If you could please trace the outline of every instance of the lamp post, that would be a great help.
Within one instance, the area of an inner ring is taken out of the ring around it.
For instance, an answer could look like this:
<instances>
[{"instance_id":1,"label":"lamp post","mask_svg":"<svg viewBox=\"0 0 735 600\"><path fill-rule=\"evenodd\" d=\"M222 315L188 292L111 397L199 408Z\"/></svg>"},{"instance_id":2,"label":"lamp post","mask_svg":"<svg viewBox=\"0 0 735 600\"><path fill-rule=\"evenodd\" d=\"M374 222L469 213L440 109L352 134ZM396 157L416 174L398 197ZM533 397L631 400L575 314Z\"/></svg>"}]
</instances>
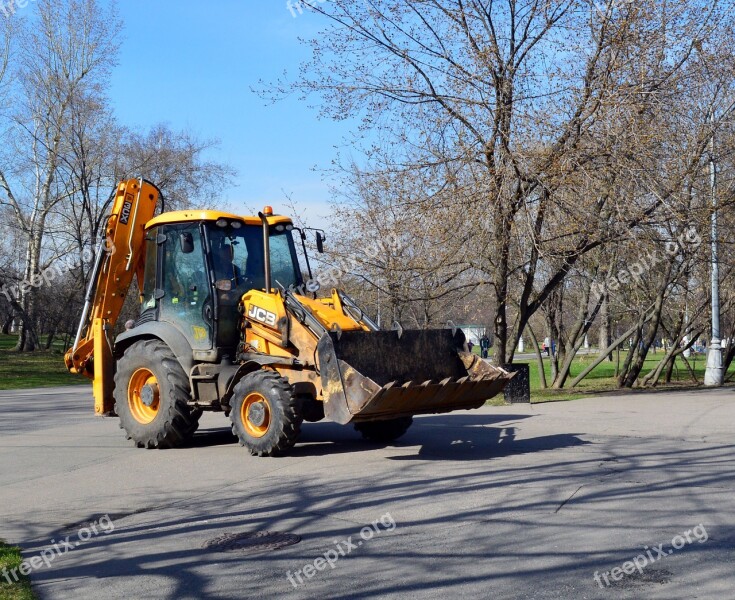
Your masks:
<instances>
[{"instance_id":1,"label":"lamp post","mask_svg":"<svg viewBox=\"0 0 735 600\"><path fill-rule=\"evenodd\" d=\"M707 353L707 361L704 380L705 386L721 386L723 380L722 347L720 336L719 270L718 251L717 210L718 206L716 193L717 177L715 151L715 108L713 103L708 115L711 129L709 141L709 158L711 205L712 209L711 222L711 294L712 334ZM696 39L692 41L693 48L700 54L708 73L709 69L704 53L701 39ZM735 101L724 113L723 117L729 115L735 105Z\"/></svg>"},{"instance_id":2,"label":"lamp post","mask_svg":"<svg viewBox=\"0 0 735 600\"><path fill-rule=\"evenodd\" d=\"M719 279L717 214L717 199L716 192L717 178L715 156L715 136L714 131L715 123L714 108L712 108L709 115L712 128L710 139L710 158L709 162L712 212L711 219L711 291L712 335L707 354L707 362L704 380L705 386L721 386L723 379L722 348L720 337L720 318Z\"/></svg>"}]
</instances>

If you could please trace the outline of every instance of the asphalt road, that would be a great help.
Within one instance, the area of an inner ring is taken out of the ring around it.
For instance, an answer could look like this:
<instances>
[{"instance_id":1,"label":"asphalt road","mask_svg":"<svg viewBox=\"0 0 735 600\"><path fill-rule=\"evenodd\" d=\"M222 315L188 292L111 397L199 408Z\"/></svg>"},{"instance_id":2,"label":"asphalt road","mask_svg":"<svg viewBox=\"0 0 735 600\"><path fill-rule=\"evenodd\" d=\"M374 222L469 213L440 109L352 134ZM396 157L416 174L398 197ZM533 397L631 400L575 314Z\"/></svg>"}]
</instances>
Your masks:
<instances>
[{"instance_id":1,"label":"asphalt road","mask_svg":"<svg viewBox=\"0 0 735 600\"><path fill-rule=\"evenodd\" d=\"M302 441L288 458L254 459L231 440L223 414L207 415L192 447L169 451L136 450L125 440L115 420L94 418L88 387L0 393L0 536L23 546L28 559L42 554L31 577L42 599L309 598L712 598L733 597L735 553L735 390L645 394L520 407L488 407L478 411L421 418L398 445L381 447L362 442L352 429L328 423L305 424ZM214 551L203 546L222 535L259 531L290 533L302 538L296 545L257 553Z\"/></svg>"}]
</instances>

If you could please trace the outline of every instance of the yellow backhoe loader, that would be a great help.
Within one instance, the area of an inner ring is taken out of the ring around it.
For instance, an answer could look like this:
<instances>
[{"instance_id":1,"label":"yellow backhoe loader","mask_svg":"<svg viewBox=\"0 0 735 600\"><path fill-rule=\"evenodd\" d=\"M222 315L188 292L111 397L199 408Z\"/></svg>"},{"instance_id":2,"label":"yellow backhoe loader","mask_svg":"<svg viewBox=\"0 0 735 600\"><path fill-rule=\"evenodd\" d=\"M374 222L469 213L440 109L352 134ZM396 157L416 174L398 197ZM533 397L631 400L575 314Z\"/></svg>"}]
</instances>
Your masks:
<instances>
[{"instance_id":1,"label":"yellow backhoe loader","mask_svg":"<svg viewBox=\"0 0 735 600\"><path fill-rule=\"evenodd\" d=\"M288 217L274 215L268 206L256 217L243 217L206 209L159 213L161 194L155 185L140 178L122 182L114 192L113 209L106 226L106 240L100 243L75 343L64 359L70 371L92 378L97 415L117 416L129 439L142 448L178 447L194 435L202 411L222 411L231 418L233 432L253 455L268 456L284 453L295 444L303 421L318 421L325 417L342 424L352 423L368 439L390 441L402 435L411 424L413 415L477 408L503 389L512 376L467 352L462 331L448 329L403 331L398 323L392 331L382 331L348 295L336 289L324 298L307 292L294 238L300 238L310 278L305 231L295 227ZM140 312L137 320L126 323L124 332L115 337L114 330L134 276L140 291ZM317 230L317 246L323 249L324 235Z\"/></svg>"}]
</instances>

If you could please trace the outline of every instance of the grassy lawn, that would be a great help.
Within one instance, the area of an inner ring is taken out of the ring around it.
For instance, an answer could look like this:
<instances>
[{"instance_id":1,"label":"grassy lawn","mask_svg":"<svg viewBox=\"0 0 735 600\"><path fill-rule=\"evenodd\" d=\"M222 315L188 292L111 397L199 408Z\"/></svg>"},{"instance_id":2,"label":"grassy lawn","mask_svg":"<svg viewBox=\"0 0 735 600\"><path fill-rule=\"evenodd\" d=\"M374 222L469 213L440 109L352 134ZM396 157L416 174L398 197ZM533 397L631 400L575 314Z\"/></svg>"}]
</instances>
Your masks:
<instances>
[{"instance_id":1,"label":"grassy lawn","mask_svg":"<svg viewBox=\"0 0 735 600\"><path fill-rule=\"evenodd\" d=\"M18 353L11 351L17 341L15 336L0 335L0 389L15 389L83 384L88 380L80 376L70 375L65 366L61 346L57 345L49 351L39 351L31 353Z\"/></svg>"},{"instance_id":2,"label":"grassy lawn","mask_svg":"<svg viewBox=\"0 0 735 600\"><path fill-rule=\"evenodd\" d=\"M0 335L0 390L84 384L87 380L82 377L69 374L63 362L63 349L59 342L50 350L16 354L12 349L17 341L15 336ZM536 359L517 361L530 364L531 393L533 402L539 402L569 400L598 393L618 390L615 375L615 362L606 361L597 366L577 387L572 389L568 387L572 380L597 358L596 354L578 357L572 365L571 374L567 381L567 388L560 390L541 389ZM678 357L673 374L671 387L685 387L694 385L682 360ZM689 360L700 382L703 381L706 362L706 357L702 355L692 356ZM650 354L643 369L642 376L653 370L663 356L662 350L655 354ZM545 358L544 363L548 383L551 384L550 362ZM728 375L735 373L735 363L729 371ZM624 353L621 352L621 364L624 360ZM502 404L502 398L494 400ZM479 354L479 348L475 347L475 352ZM660 382L658 388L664 387Z\"/></svg>"},{"instance_id":3,"label":"grassy lawn","mask_svg":"<svg viewBox=\"0 0 735 600\"><path fill-rule=\"evenodd\" d=\"M614 391L618 390L615 374L616 366L615 362L606 361L597 366L577 387L573 388L568 387L573 379L591 364L597 357L596 353L588 356L583 356L574 361L570 376L567 380L565 389L559 390L541 390L538 366L536 359L519 361L530 364L531 392L533 402L539 402L569 400L586 396L596 393ZM664 375L659 379L659 383L656 389L696 386L692 381L688 370L681 359L677 358L672 376L671 384L667 386L663 385ZM706 362L706 357L702 355L692 355L689 361L700 383L703 381ZM664 355L661 350L654 354L649 354L641 374L641 378L655 368ZM548 385L552 382L550 364L545 358L544 365ZM735 364L729 370L728 375L735 373ZM626 356L621 352L621 366Z\"/></svg>"},{"instance_id":4,"label":"grassy lawn","mask_svg":"<svg viewBox=\"0 0 735 600\"><path fill-rule=\"evenodd\" d=\"M0 539L0 600L34 600L35 596L30 585L29 578L19 575L19 582L8 583L3 576L4 571L9 572L19 567L22 561L21 553L19 548L9 546ZM11 581L15 580L11 574Z\"/></svg>"}]
</instances>

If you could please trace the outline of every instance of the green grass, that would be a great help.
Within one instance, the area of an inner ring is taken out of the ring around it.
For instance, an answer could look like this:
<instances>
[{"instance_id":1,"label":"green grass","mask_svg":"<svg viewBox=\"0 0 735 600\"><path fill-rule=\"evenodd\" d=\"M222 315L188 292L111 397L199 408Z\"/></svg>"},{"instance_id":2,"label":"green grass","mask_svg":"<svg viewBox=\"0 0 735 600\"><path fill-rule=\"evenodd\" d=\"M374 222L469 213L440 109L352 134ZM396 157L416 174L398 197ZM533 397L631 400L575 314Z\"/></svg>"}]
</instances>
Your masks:
<instances>
[{"instance_id":1,"label":"green grass","mask_svg":"<svg viewBox=\"0 0 735 600\"><path fill-rule=\"evenodd\" d=\"M31 353L18 353L11 351L17 340L16 336L0 335L0 390L70 385L78 385L86 382L86 378L68 373L63 360L63 348L59 340L50 351L39 351ZM619 390L615 374L615 362L606 361L597 366L576 388L568 388L572 380L597 358L596 354L578 357L572 365L571 374L562 390L541 389L536 359L516 361L530 365L531 392L532 402L541 402L570 400L588 396L594 394ZM678 357L673 374L671 387L682 387L694 385L682 360ZM704 379L706 357L702 355L692 356L690 362L700 382ZM662 350L647 357L641 377L653 370L663 356ZM548 385L552 381L549 361L545 358L544 363ZM735 363L729 371L728 375L735 373ZM626 356L621 351L621 364ZM502 397L494 400L502 405ZM479 354L479 347L475 346L474 351ZM657 388L665 387L660 382Z\"/></svg>"},{"instance_id":2,"label":"green grass","mask_svg":"<svg viewBox=\"0 0 735 600\"><path fill-rule=\"evenodd\" d=\"M538 365L536 359L519 361L530 365L531 392L532 402L541 402L570 400L588 396L592 394L619 390L615 376L616 362L606 361L597 366L589 375L574 388L569 387L572 380L599 357L596 353L576 359L573 363L570 375L566 382L565 388L560 390L541 389ZM689 372L681 358L677 358L670 385L664 385L664 373L659 380L656 389L694 386L698 385L691 380ZM688 360L701 384L703 380L706 363L706 357L702 355L693 356ZM658 365L664 354L660 350L655 354L649 354L646 360L640 377L641 379ZM548 386L552 381L550 363L546 358L544 364ZM620 360L622 365L626 355L621 351ZM728 375L735 373L735 364L729 370Z\"/></svg>"},{"instance_id":3,"label":"green grass","mask_svg":"<svg viewBox=\"0 0 735 600\"><path fill-rule=\"evenodd\" d=\"M72 375L68 372L64 363L63 353L60 344L55 344L53 348L47 351L43 350L29 353L18 353L11 351L17 340L16 336L0 335L0 390L70 385L77 385L85 383L86 379L77 375Z\"/></svg>"},{"instance_id":4,"label":"green grass","mask_svg":"<svg viewBox=\"0 0 735 600\"><path fill-rule=\"evenodd\" d=\"M30 582L28 578L19 574L19 582L9 583L3 576L3 572L9 572L19 567L22 561L20 548L9 546L0 539L0 600L34 600L36 597L31 588ZM10 578L12 582L14 578L11 574Z\"/></svg>"}]
</instances>

